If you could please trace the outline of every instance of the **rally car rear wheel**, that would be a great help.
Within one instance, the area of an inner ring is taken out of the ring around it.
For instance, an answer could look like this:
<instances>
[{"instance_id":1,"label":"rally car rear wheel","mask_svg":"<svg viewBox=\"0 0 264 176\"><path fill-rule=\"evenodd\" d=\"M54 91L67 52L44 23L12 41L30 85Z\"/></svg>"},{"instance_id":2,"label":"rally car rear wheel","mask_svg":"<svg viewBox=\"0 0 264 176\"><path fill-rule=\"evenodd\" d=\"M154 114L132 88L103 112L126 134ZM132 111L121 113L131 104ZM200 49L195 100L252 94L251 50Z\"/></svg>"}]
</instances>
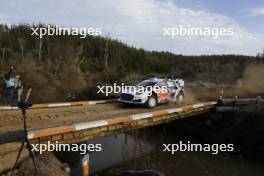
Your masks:
<instances>
[{"instance_id":1,"label":"rally car rear wheel","mask_svg":"<svg viewBox=\"0 0 264 176\"><path fill-rule=\"evenodd\" d=\"M157 104L157 98L155 96L151 96L148 98L147 105L149 108L154 108Z\"/></svg>"},{"instance_id":2,"label":"rally car rear wheel","mask_svg":"<svg viewBox=\"0 0 264 176\"><path fill-rule=\"evenodd\" d=\"M177 102L179 103L183 103L184 101L184 97L185 99L184 95L185 94L181 92L181 94L180 92L177 98Z\"/></svg>"}]
</instances>

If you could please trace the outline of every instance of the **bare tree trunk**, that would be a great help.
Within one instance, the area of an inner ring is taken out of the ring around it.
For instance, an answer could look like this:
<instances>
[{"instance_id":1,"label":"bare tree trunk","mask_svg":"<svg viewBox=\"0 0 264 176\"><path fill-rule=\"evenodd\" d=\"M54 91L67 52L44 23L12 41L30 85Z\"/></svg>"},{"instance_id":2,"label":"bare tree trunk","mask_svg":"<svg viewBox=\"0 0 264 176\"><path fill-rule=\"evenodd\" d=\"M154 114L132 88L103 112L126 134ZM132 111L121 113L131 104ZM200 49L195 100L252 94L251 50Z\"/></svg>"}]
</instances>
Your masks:
<instances>
[{"instance_id":1,"label":"bare tree trunk","mask_svg":"<svg viewBox=\"0 0 264 176\"><path fill-rule=\"evenodd\" d=\"M3 61L5 61L5 54L6 48L5 47L3 48L2 57Z\"/></svg>"},{"instance_id":2,"label":"bare tree trunk","mask_svg":"<svg viewBox=\"0 0 264 176\"><path fill-rule=\"evenodd\" d=\"M21 56L24 61L24 54L25 40L23 38L19 38L18 41L21 51Z\"/></svg>"},{"instance_id":3,"label":"bare tree trunk","mask_svg":"<svg viewBox=\"0 0 264 176\"><path fill-rule=\"evenodd\" d=\"M56 78L63 64L64 60L60 58L59 58L55 59L55 60L53 64L54 64L54 70L55 68L54 75Z\"/></svg>"},{"instance_id":4,"label":"bare tree trunk","mask_svg":"<svg viewBox=\"0 0 264 176\"><path fill-rule=\"evenodd\" d=\"M109 51L108 47L109 43L109 39L107 39L104 53L105 65L107 71L109 74L108 60L109 55L108 51Z\"/></svg>"},{"instance_id":5,"label":"bare tree trunk","mask_svg":"<svg viewBox=\"0 0 264 176\"><path fill-rule=\"evenodd\" d=\"M47 46L47 54L46 63L49 68L50 66L51 58L50 60L51 54L51 44L49 36L48 35L46 40Z\"/></svg>"},{"instance_id":6,"label":"bare tree trunk","mask_svg":"<svg viewBox=\"0 0 264 176\"><path fill-rule=\"evenodd\" d=\"M24 46L22 46L21 49L21 53L23 60L25 60L24 55Z\"/></svg>"},{"instance_id":7,"label":"bare tree trunk","mask_svg":"<svg viewBox=\"0 0 264 176\"><path fill-rule=\"evenodd\" d=\"M43 40L44 39L40 38L39 43L38 55L38 59L41 63L42 58L42 54L41 56L42 53L42 50Z\"/></svg>"},{"instance_id":8,"label":"bare tree trunk","mask_svg":"<svg viewBox=\"0 0 264 176\"><path fill-rule=\"evenodd\" d=\"M104 52L105 66L108 73L109 73L108 58L109 60L109 42L110 36L112 32L114 29L114 28L117 24L117 21L112 27L107 36L105 37L107 38L104 50Z\"/></svg>"},{"instance_id":9,"label":"bare tree trunk","mask_svg":"<svg viewBox=\"0 0 264 176\"><path fill-rule=\"evenodd\" d=\"M80 46L79 45L75 51L75 53L77 53L75 56L74 64L77 66L80 66L84 60L85 59L81 56L83 56L84 46L82 43Z\"/></svg>"}]
</instances>

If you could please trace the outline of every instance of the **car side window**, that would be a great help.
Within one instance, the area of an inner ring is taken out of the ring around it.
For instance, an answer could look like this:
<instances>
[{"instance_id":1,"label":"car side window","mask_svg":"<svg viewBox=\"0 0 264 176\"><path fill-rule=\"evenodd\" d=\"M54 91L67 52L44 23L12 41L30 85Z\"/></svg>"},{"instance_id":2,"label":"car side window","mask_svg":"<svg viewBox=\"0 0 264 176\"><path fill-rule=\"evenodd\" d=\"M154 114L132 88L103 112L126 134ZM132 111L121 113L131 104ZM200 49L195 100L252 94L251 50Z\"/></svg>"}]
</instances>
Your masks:
<instances>
[{"instance_id":1,"label":"car side window","mask_svg":"<svg viewBox=\"0 0 264 176\"><path fill-rule=\"evenodd\" d=\"M176 87L174 83L170 81L168 81L167 84L168 84L168 88L175 88Z\"/></svg>"}]
</instances>

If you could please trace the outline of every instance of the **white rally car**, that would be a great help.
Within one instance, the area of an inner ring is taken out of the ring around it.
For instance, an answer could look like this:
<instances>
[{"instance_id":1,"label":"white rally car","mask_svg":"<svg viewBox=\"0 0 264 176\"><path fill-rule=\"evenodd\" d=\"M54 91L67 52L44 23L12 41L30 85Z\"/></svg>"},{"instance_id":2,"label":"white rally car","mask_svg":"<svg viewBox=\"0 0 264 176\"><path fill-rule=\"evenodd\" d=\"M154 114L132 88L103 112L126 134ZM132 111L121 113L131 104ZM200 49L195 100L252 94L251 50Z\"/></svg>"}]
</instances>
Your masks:
<instances>
[{"instance_id":1,"label":"white rally car","mask_svg":"<svg viewBox=\"0 0 264 176\"><path fill-rule=\"evenodd\" d=\"M183 88L184 86L184 81L181 79L164 79L150 78L152 79L145 80L141 82L133 89L125 89L120 95L119 102L127 104L144 104L151 108L155 107L157 104L169 102L177 102L181 103L184 101L185 93Z\"/></svg>"}]
</instances>

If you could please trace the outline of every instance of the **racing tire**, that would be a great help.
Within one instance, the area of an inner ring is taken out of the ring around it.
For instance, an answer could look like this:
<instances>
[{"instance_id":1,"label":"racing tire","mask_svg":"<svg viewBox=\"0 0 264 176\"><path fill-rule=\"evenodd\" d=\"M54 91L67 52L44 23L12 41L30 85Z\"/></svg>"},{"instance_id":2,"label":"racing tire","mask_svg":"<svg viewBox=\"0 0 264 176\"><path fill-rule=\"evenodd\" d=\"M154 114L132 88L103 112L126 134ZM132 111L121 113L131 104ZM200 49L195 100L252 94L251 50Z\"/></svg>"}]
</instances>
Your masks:
<instances>
[{"instance_id":1,"label":"racing tire","mask_svg":"<svg viewBox=\"0 0 264 176\"><path fill-rule=\"evenodd\" d=\"M148 108L153 108L157 106L157 100L156 96L153 96L153 95L149 97L147 101L147 104L146 104Z\"/></svg>"},{"instance_id":2,"label":"racing tire","mask_svg":"<svg viewBox=\"0 0 264 176\"><path fill-rule=\"evenodd\" d=\"M181 104L184 103L185 97L183 91L182 93L181 91L177 97L177 103Z\"/></svg>"}]
</instances>

